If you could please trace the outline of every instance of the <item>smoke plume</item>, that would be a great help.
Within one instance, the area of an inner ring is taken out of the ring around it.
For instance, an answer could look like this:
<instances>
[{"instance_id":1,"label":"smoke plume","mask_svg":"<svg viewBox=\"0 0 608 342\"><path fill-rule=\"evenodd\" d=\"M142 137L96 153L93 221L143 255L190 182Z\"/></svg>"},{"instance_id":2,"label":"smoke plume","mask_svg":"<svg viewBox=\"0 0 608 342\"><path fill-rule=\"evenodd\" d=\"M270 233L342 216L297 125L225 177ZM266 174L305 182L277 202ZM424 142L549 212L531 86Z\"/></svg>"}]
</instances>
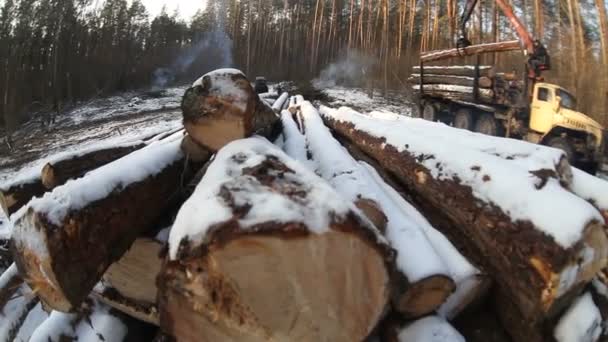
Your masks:
<instances>
[{"instance_id":1,"label":"smoke plume","mask_svg":"<svg viewBox=\"0 0 608 342\"><path fill-rule=\"evenodd\" d=\"M331 64L322 70L318 78L313 81L313 85L317 88L333 87L337 85L351 87L363 87L366 80L372 77L371 73L375 63L375 59L369 57L355 50L349 50L337 61Z\"/></svg>"}]
</instances>

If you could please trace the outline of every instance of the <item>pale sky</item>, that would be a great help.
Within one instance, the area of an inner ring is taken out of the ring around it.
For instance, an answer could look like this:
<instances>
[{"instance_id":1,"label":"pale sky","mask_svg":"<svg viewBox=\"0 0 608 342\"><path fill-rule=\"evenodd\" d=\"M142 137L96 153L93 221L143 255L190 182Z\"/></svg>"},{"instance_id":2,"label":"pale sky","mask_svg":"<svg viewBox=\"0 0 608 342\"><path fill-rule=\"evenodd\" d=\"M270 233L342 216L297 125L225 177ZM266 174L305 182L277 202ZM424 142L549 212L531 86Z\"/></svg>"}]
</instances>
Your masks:
<instances>
[{"instance_id":1,"label":"pale sky","mask_svg":"<svg viewBox=\"0 0 608 342\"><path fill-rule=\"evenodd\" d=\"M168 13L172 14L175 9L179 7L179 13L181 17L185 19L189 19L195 14L198 9L204 8L207 0L142 0L142 2L146 7L149 13L151 18L152 18L159 14L163 6L166 5Z\"/></svg>"}]
</instances>

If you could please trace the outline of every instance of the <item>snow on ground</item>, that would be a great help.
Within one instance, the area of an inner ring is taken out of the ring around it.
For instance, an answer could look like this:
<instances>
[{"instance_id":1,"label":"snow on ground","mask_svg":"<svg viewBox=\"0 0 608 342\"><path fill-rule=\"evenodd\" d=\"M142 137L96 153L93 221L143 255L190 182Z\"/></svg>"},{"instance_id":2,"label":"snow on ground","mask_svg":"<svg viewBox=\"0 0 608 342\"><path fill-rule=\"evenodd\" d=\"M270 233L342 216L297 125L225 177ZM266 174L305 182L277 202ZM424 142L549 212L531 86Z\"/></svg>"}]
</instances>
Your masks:
<instances>
[{"instance_id":1,"label":"snow on ground","mask_svg":"<svg viewBox=\"0 0 608 342\"><path fill-rule=\"evenodd\" d=\"M434 123L424 123L422 119L405 118L398 121L382 121L358 113L348 108L334 109L321 107L322 114L333 119L354 124L355 128L368 133L373 136L386 138L386 142L401 151L406 150L422 160L421 163L430 170L432 176L437 179L459 179L461 183L472 188L474 196L485 203L491 203L499 207L514 220L529 220L542 231L555 238L564 248L568 248L580 240L584 229L591 220L602 220L600 213L592 206L575 195L564 190L556 179L548 179L543 187L538 188L538 179L529 173L529 170L501 157L483 152L472 148L460 138L460 130L439 129L443 125ZM428 129L418 129L423 123Z\"/></svg>"},{"instance_id":2,"label":"snow on ground","mask_svg":"<svg viewBox=\"0 0 608 342\"><path fill-rule=\"evenodd\" d=\"M336 107L346 106L366 112L372 109L378 112L389 112L407 116L412 116L413 104L406 99L405 94L390 92L388 97L384 97L379 90L375 90L371 98L367 90L358 88L348 88L337 86L333 87L319 89L331 99L326 102L329 106Z\"/></svg>"}]
</instances>

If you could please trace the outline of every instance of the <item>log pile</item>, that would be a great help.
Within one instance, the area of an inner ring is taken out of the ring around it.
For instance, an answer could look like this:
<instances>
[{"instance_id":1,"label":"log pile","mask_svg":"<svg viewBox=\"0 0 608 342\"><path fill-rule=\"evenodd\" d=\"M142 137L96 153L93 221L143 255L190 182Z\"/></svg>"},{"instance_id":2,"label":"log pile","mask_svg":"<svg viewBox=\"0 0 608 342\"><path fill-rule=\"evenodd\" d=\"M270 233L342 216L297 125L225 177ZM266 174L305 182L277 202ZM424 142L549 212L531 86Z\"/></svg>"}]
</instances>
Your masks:
<instances>
[{"instance_id":1,"label":"log pile","mask_svg":"<svg viewBox=\"0 0 608 342\"><path fill-rule=\"evenodd\" d=\"M428 122L380 113L365 116L348 109L315 108L310 102L283 94L271 104L261 100L240 70L222 69L200 77L186 92L182 103L184 128L118 149L97 149L51 162L36 178L37 190L11 190L12 253L13 263L0 277L0 340L47 341L73 340L134 341L170 340L185 341L427 341L441 335L443 341L597 341L608 318L608 241L605 222L607 184L570 167L560 151L471 133ZM433 83L449 79L469 88L470 68L452 68L449 75L438 69ZM490 68L481 68L482 75L494 83L496 76Z\"/></svg>"},{"instance_id":2,"label":"log pile","mask_svg":"<svg viewBox=\"0 0 608 342\"><path fill-rule=\"evenodd\" d=\"M414 72L408 79L415 92L422 93L427 96L456 101L474 103L491 104L512 105L516 104L523 90L523 83L512 74L498 73L490 66L479 66L479 68L469 65L462 66L414 66Z\"/></svg>"}]
</instances>

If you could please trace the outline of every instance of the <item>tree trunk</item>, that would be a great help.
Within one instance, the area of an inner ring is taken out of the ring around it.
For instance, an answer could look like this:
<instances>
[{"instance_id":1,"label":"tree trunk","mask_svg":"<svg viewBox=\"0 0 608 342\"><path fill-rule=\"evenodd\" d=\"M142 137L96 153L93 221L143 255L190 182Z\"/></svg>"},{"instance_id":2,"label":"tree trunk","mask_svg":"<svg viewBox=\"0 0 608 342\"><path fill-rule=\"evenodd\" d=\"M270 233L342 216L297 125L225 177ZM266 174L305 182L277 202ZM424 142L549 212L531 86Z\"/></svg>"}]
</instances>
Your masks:
<instances>
[{"instance_id":1,"label":"tree trunk","mask_svg":"<svg viewBox=\"0 0 608 342\"><path fill-rule=\"evenodd\" d=\"M200 145L212 151L216 151L231 141L248 137L257 134L263 135L273 141L280 133L280 119L269 106L264 103L254 91L246 77L242 73L222 72L221 70L205 75L190 88L186 92L183 99L182 106L185 127L190 137Z\"/></svg>"},{"instance_id":2,"label":"tree trunk","mask_svg":"<svg viewBox=\"0 0 608 342\"><path fill-rule=\"evenodd\" d=\"M95 151L78 156L52 163L47 163L43 168L41 174L41 180L46 189L51 190L56 187L65 184L68 180L82 177L88 172L123 157L128 154L145 146L144 144L136 144L136 145L112 148Z\"/></svg>"},{"instance_id":3,"label":"tree trunk","mask_svg":"<svg viewBox=\"0 0 608 342\"><path fill-rule=\"evenodd\" d=\"M318 177L289 158L275 146L258 137L231 143L219 152L192 197L184 204L173 226L169 246L169 260L163 267L159 279L161 327L179 341L229 341L306 340L361 341L371 333L385 310L389 299L389 271L393 266L393 256L388 246L378 242L377 231L341 203L340 197ZM222 218L209 220L205 212L210 206L222 212Z\"/></svg>"},{"instance_id":4,"label":"tree trunk","mask_svg":"<svg viewBox=\"0 0 608 342\"><path fill-rule=\"evenodd\" d=\"M410 150L410 145L394 146L382 139L355 128L354 124L330 110L323 110L324 117L329 127L355 144L396 176L409 192L418 206L430 221L453 241L459 241L455 245L468 246L467 250L460 250L471 260L481 263L498 285L508 293L509 298L520 310L523 318L532 321L539 321L553 316L568 304L569 294L574 293L581 284L586 284L603 266L605 256L608 252L608 242L602 224L593 220L581 223L581 238L570 248L565 248L529 221L514 221L498 207L481 204L479 199L474 196L475 189L448 178L436 179L424 165L422 156L416 157ZM590 249L594 250L593 258L583 265L578 265L578 259ZM359 114L352 118L361 126L367 121ZM430 156L437 165L444 165L445 160L438 160L436 156ZM579 271L575 274L564 276L572 267ZM573 200L571 205L584 206L579 202ZM565 192L561 200L571 200ZM481 162L472 160L471 165ZM493 181L488 175L486 181ZM558 285L564 281L566 286ZM403 132L404 137L408 136L407 132ZM522 193L522 202L526 194ZM480 171L485 166L479 165ZM522 167L518 164L512 167Z\"/></svg>"},{"instance_id":5,"label":"tree trunk","mask_svg":"<svg viewBox=\"0 0 608 342\"><path fill-rule=\"evenodd\" d=\"M125 253L140 233L153 226L178 196L183 180L188 180L195 172L184 168L184 159L180 147L181 140L156 144L135 152L114 163L93 171L81 178L54 189L50 196L32 201L20 217L14 218L13 241L12 251L14 259L26 281L37 293L43 302L54 309L66 312L76 307L84 300L108 267Z\"/></svg>"}]
</instances>

